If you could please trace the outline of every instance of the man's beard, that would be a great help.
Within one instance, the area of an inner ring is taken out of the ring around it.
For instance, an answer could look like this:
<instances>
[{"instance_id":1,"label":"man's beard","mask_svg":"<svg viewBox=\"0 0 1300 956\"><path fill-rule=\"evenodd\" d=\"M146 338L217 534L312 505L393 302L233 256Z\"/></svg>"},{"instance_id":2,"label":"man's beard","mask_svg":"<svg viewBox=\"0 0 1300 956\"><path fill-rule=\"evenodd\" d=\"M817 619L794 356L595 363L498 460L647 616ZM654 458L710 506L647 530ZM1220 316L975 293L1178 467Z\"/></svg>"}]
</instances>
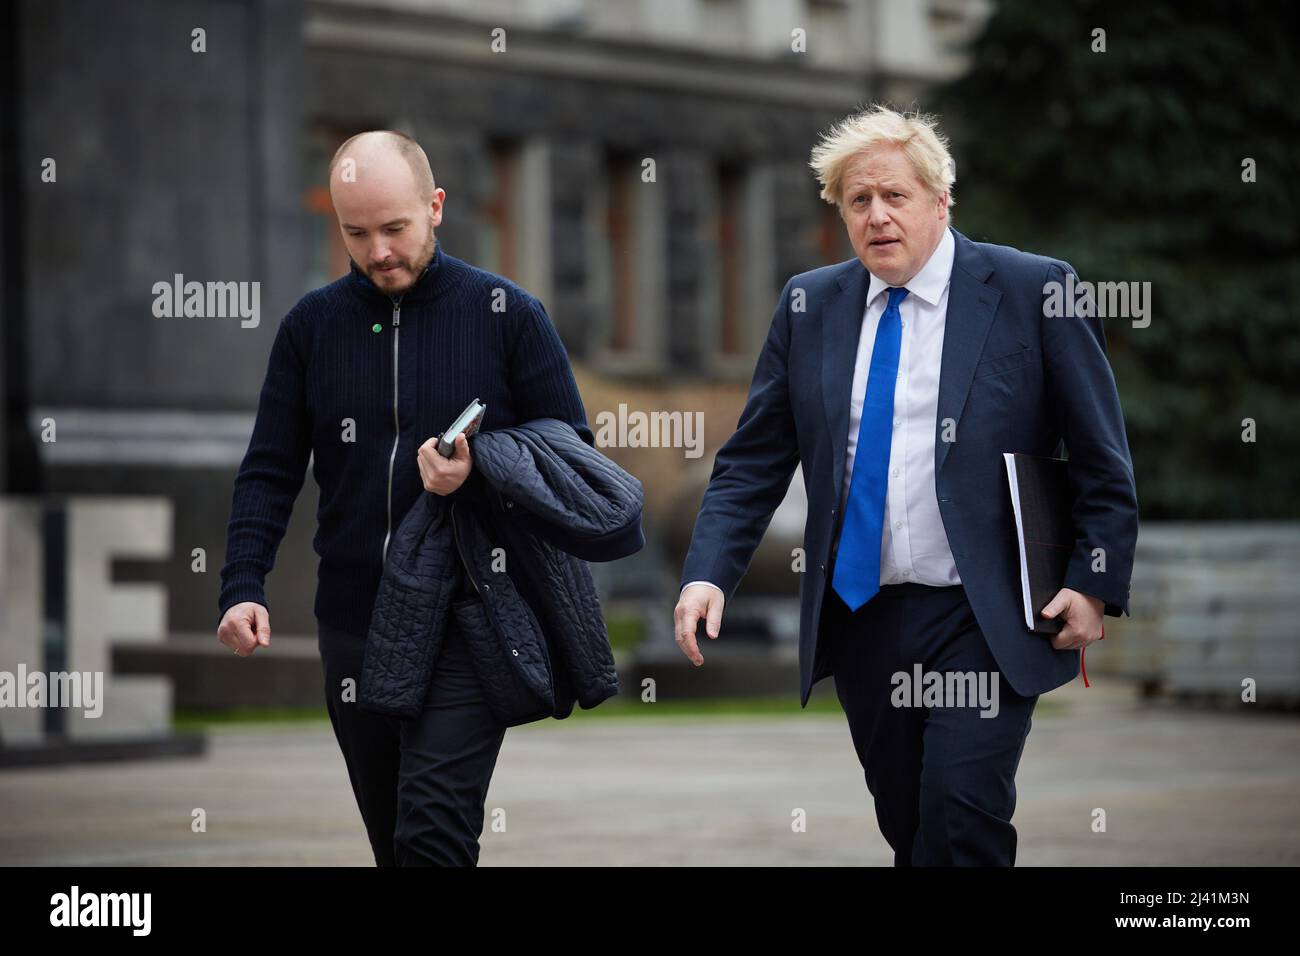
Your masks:
<instances>
[{"instance_id":1,"label":"man's beard","mask_svg":"<svg viewBox=\"0 0 1300 956\"><path fill-rule=\"evenodd\" d=\"M432 216L428 220L428 234L425 244L415 262L411 264L404 261L399 261L398 265L407 268L410 274L409 280L403 286L386 286L382 280L383 274L376 268L367 269L366 275L375 285L389 294L402 294L409 290L419 279L433 258L436 242L434 231Z\"/></svg>"}]
</instances>

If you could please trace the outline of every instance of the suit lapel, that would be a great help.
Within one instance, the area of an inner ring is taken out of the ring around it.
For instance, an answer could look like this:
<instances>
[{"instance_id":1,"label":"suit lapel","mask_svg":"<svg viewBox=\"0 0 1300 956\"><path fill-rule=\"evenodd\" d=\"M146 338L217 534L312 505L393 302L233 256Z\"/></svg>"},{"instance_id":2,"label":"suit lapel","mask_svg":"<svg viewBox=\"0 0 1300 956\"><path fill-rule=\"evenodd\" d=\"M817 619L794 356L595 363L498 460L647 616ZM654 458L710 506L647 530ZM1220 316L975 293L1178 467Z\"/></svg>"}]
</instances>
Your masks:
<instances>
[{"instance_id":1,"label":"suit lapel","mask_svg":"<svg viewBox=\"0 0 1300 956\"><path fill-rule=\"evenodd\" d=\"M853 260L838 280L839 290L824 307L822 327L823 400L833 451L833 475L836 505L841 500L844 470L847 451L847 434L853 377L870 279L869 273L859 261Z\"/></svg>"},{"instance_id":2,"label":"suit lapel","mask_svg":"<svg viewBox=\"0 0 1300 956\"><path fill-rule=\"evenodd\" d=\"M1002 294L984 282L993 271L973 243L954 229L955 251L945 322L936 423L935 476L939 475L952 443L943 440L944 422L948 419L959 422L971 385L974 369L982 353L986 338Z\"/></svg>"}]
</instances>

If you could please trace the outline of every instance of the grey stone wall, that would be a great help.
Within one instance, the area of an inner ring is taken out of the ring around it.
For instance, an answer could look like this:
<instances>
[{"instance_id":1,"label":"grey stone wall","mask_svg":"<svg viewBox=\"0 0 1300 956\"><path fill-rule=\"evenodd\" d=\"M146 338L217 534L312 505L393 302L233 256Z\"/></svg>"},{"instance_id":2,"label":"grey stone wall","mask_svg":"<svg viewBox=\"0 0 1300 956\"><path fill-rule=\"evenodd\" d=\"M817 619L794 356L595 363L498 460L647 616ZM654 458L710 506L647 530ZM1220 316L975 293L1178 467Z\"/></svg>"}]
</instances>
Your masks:
<instances>
[{"instance_id":1,"label":"grey stone wall","mask_svg":"<svg viewBox=\"0 0 1300 956\"><path fill-rule=\"evenodd\" d=\"M280 317L303 291L304 241L299 157L303 71L301 52L302 4L294 0L134 0L128 3L26 0L14 8L21 62L16 66L23 121L16 132L17 186L24 206L19 259L26 284L25 315L5 318L11 329L21 323L30 415L71 408L139 414L143 432L153 410L252 411L265 371L266 357ZM115 580L157 580L167 586L171 628L212 631L216 619L215 596L237 450L223 462L208 467L187 462L122 464L109 455L79 462L75 451L46 461L44 492L167 496L175 505L170 559L114 563ZM158 318L153 315L153 284L179 274L198 281L259 281L260 325L244 329L237 318ZM273 575L271 590L290 609L276 625L309 630L315 564L302 561ZM308 479L283 553L310 556L314 488ZM189 553L196 546L208 552L207 574L191 572ZM69 429L57 430L61 453L78 447ZM205 29L206 53L192 52L192 29ZM56 160L56 182L41 182L42 161Z\"/></svg>"},{"instance_id":2,"label":"grey stone wall","mask_svg":"<svg viewBox=\"0 0 1300 956\"><path fill-rule=\"evenodd\" d=\"M20 136L20 184L27 209L24 235L28 312L32 400L34 404L136 407L246 408L260 384L266 355L279 317L301 292L303 256L297 156L301 73L296 52L301 12L296 2L135 0L124 4L77 0L54 3L27 0L21 10L23 92L28 105ZM258 328L241 328L238 319L158 319L152 314L153 284L178 274L201 281L260 281L262 322ZM39 170L46 156L57 162L57 183L42 183ZM206 30L206 53L191 52L191 30Z\"/></svg>"}]
</instances>

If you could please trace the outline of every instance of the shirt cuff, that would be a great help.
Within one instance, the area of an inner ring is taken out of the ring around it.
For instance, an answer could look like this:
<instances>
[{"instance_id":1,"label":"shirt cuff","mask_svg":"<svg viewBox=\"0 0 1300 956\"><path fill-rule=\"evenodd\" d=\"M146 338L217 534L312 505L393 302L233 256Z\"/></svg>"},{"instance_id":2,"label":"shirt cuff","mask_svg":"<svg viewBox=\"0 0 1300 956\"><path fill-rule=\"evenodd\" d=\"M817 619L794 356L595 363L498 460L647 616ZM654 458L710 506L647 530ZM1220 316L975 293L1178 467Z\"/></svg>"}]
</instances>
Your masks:
<instances>
[{"instance_id":1,"label":"shirt cuff","mask_svg":"<svg viewBox=\"0 0 1300 956\"><path fill-rule=\"evenodd\" d=\"M721 588L711 582L699 580L700 581L691 581L682 586L681 590L679 591L679 595L687 587L697 584L703 584L716 589L722 592Z\"/></svg>"}]
</instances>

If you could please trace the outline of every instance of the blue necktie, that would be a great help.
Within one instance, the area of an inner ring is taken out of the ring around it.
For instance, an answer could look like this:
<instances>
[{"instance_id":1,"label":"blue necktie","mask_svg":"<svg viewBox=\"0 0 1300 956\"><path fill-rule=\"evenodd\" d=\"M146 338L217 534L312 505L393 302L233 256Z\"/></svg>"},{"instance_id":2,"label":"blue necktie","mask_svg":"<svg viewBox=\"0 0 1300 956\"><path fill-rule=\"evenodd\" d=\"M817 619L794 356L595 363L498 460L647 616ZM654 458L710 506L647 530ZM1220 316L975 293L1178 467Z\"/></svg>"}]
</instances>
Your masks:
<instances>
[{"instance_id":1,"label":"blue necktie","mask_svg":"<svg viewBox=\"0 0 1300 956\"><path fill-rule=\"evenodd\" d=\"M891 444L895 388L897 383L902 327L899 305L909 292L906 288L890 288L888 302L877 329L863 403L853 469L831 586L853 612L866 603L879 591L883 522Z\"/></svg>"}]
</instances>

